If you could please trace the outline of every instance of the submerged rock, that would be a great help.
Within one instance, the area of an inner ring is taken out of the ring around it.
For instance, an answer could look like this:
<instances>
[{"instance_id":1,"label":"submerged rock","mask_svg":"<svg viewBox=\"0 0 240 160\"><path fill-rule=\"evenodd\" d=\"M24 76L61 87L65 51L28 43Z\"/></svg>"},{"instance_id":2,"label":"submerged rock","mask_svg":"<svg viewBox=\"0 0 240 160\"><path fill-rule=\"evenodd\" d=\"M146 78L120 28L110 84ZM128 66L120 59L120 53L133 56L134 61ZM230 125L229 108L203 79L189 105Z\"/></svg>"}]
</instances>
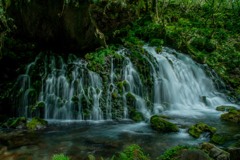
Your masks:
<instances>
[{"instance_id":1,"label":"submerged rock","mask_svg":"<svg viewBox=\"0 0 240 160\"><path fill-rule=\"evenodd\" d=\"M227 121L238 123L240 122L240 110L230 110L229 112L221 115L221 119Z\"/></svg>"},{"instance_id":2,"label":"submerged rock","mask_svg":"<svg viewBox=\"0 0 240 160\"><path fill-rule=\"evenodd\" d=\"M30 130L38 130L46 128L47 124L47 121L44 120L40 118L34 117L36 118L34 118L27 123L27 128Z\"/></svg>"},{"instance_id":3,"label":"submerged rock","mask_svg":"<svg viewBox=\"0 0 240 160\"><path fill-rule=\"evenodd\" d=\"M227 135L215 133L215 135L214 133L212 137L211 138L211 142L215 143L216 144L224 144L229 138L229 136Z\"/></svg>"},{"instance_id":4,"label":"submerged rock","mask_svg":"<svg viewBox=\"0 0 240 160\"><path fill-rule=\"evenodd\" d=\"M219 111L225 111L236 110L236 107L232 106L220 106L216 107L216 110Z\"/></svg>"},{"instance_id":5,"label":"submerged rock","mask_svg":"<svg viewBox=\"0 0 240 160\"><path fill-rule=\"evenodd\" d=\"M179 129L176 124L174 124L164 119L161 116L155 115L151 117L150 121L151 127L155 130L159 132L178 132L179 130Z\"/></svg>"},{"instance_id":6,"label":"submerged rock","mask_svg":"<svg viewBox=\"0 0 240 160\"><path fill-rule=\"evenodd\" d=\"M209 126L206 124L199 122L201 123L198 123L194 125L190 126L189 131L188 129L188 133L192 136L196 138L199 138L202 133L207 132L208 132L212 135L216 132L216 128Z\"/></svg>"},{"instance_id":7,"label":"submerged rock","mask_svg":"<svg viewBox=\"0 0 240 160\"><path fill-rule=\"evenodd\" d=\"M211 160L211 158L203 151L199 149L190 149L186 150L183 150L179 159L180 160Z\"/></svg>"},{"instance_id":8,"label":"submerged rock","mask_svg":"<svg viewBox=\"0 0 240 160\"><path fill-rule=\"evenodd\" d=\"M205 144L204 142L201 146L201 149L205 151L207 153L208 153L209 156L215 160L229 160L230 158L230 154L227 152L221 149L210 143L205 142Z\"/></svg>"}]
</instances>

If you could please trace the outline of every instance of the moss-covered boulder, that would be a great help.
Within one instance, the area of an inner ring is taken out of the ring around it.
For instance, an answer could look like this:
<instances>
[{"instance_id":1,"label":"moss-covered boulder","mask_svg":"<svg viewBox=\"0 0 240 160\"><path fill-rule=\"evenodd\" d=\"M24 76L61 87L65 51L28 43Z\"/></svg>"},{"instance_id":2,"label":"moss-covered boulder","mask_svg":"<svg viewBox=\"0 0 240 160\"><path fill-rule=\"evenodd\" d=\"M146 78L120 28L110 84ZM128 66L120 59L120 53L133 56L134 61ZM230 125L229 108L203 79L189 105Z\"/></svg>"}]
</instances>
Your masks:
<instances>
[{"instance_id":1,"label":"moss-covered boulder","mask_svg":"<svg viewBox=\"0 0 240 160\"><path fill-rule=\"evenodd\" d=\"M209 156L215 160L229 160L230 158L230 154L227 152L221 149L210 143L205 142L205 144L204 142L201 146L201 150L205 151Z\"/></svg>"},{"instance_id":2,"label":"moss-covered boulder","mask_svg":"<svg viewBox=\"0 0 240 160\"><path fill-rule=\"evenodd\" d=\"M11 118L6 121L6 122L1 125L2 127L7 128L21 129L26 128L27 119L24 117L18 117L16 118Z\"/></svg>"},{"instance_id":3,"label":"moss-covered boulder","mask_svg":"<svg viewBox=\"0 0 240 160\"><path fill-rule=\"evenodd\" d=\"M174 124L164 119L161 116L155 115L151 117L150 121L151 127L155 130L159 132L178 132L179 130L179 129L176 124Z\"/></svg>"},{"instance_id":4,"label":"moss-covered boulder","mask_svg":"<svg viewBox=\"0 0 240 160\"><path fill-rule=\"evenodd\" d=\"M201 123L198 123L194 125L190 126L189 130L188 128L188 133L195 138L199 138L202 133L207 132L208 132L212 135L216 132L216 128L209 126L206 124L199 122Z\"/></svg>"},{"instance_id":5,"label":"moss-covered boulder","mask_svg":"<svg viewBox=\"0 0 240 160\"><path fill-rule=\"evenodd\" d=\"M211 142L215 144L219 144L220 145L225 143L229 138L229 136L227 135L216 133L212 135L214 136L211 137Z\"/></svg>"},{"instance_id":6,"label":"moss-covered boulder","mask_svg":"<svg viewBox=\"0 0 240 160\"><path fill-rule=\"evenodd\" d=\"M142 113L141 112L133 111L131 112L130 113L130 117L133 121L138 122L144 121L144 117Z\"/></svg>"},{"instance_id":7,"label":"moss-covered boulder","mask_svg":"<svg viewBox=\"0 0 240 160\"><path fill-rule=\"evenodd\" d=\"M40 118L34 117L36 118L31 119L28 123L27 121L27 128L30 130L38 130L46 128L47 124L48 124L47 121L44 120Z\"/></svg>"},{"instance_id":8,"label":"moss-covered boulder","mask_svg":"<svg viewBox=\"0 0 240 160\"><path fill-rule=\"evenodd\" d=\"M240 123L240 110L231 110L227 113L225 113L221 115L221 119L227 121L236 123Z\"/></svg>"},{"instance_id":9,"label":"moss-covered boulder","mask_svg":"<svg viewBox=\"0 0 240 160\"><path fill-rule=\"evenodd\" d=\"M236 107L232 106L220 106L216 107L216 110L219 111L223 111L224 112L225 111L236 110Z\"/></svg>"},{"instance_id":10,"label":"moss-covered boulder","mask_svg":"<svg viewBox=\"0 0 240 160\"><path fill-rule=\"evenodd\" d=\"M141 147L135 144L133 144L127 147L121 152L119 154L117 158L117 159L126 160L150 160L150 158L145 154L144 153Z\"/></svg>"}]
</instances>

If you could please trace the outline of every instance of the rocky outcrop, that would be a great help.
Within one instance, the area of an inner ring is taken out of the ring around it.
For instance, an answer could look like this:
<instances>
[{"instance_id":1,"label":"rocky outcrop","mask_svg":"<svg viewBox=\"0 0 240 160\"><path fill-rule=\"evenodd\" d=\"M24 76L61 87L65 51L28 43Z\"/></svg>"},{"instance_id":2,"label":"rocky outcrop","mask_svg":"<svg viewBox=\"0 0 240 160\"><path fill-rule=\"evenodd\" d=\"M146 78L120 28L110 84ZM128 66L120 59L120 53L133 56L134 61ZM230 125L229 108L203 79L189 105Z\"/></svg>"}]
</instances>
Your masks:
<instances>
[{"instance_id":1,"label":"rocky outcrop","mask_svg":"<svg viewBox=\"0 0 240 160\"><path fill-rule=\"evenodd\" d=\"M14 27L13 32L14 39L19 39L25 42L30 42L34 46L38 46L41 50L45 49L56 50L62 52L76 52L93 50L101 46L107 46L106 41L108 39L112 39L117 35L120 28L133 21L136 16L134 10L128 10L131 8L131 4L108 1L103 1L96 3L90 0L79 1L69 0L61 0L57 1L53 0L34 0L14 1L10 0L11 3L5 5L7 9L7 16L13 18Z\"/></svg>"},{"instance_id":2,"label":"rocky outcrop","mask_svg":"<svg viewBox=\"0 0 240 160\"><path fill-rule=\"evenodd\" d=\"M99 41L95 38L96 27L92 23L89 14L89 12L91 5L89 1L71 1L67 4L65 0L54 1L56 0L31 0L29 1L12 1L11 5L8 7L7 12L8 16L14 18L14 23L17 28L13 33L17 38L26 40L37 44L41 47L59 50L62 51L66 50L69 51L77 51L87 49L94 47L99 46Z\"/></svg>"}]
</instances>

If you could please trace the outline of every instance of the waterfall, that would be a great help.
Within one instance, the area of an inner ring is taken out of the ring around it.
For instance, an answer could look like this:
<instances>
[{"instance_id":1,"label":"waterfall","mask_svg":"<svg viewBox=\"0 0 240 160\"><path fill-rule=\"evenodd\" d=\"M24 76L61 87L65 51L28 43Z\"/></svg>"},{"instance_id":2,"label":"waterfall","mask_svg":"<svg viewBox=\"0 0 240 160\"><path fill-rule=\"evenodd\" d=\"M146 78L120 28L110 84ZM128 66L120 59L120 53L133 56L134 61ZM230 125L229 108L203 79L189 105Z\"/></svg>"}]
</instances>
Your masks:
<instances>
[{"instance_id":1,"label":"waterfall","mask_svg":"<svg viewBox=\"0 0 240 160\"><path fill-rule=\"evenodd\" d=\"M228 103L224 95L218 92L211 78L207 77L203 66L195 62L189 57L170 48L164 47L161 53L157 53L154 47L144 46L144 54L140 54L137 58L127 49L120 49L116 54L122 58L118 62L114 56L108 57L107 69L102 73L95 71L89 69L88 62L73 55L69 55L67 59L60 56L40 54L32 63L27 66L25 74L19 76L17 81L19 105L19 115L28 117L39 116L46 119L70 120L74 119L81 120L92 120L133 119L137 116L143 119L149 119L151 115L163 113L172 113L180 115L196 115L205 111L213 111L216 106ZM136 66L138 58L145 61L146 66ZM143 72L144 68L149 68L149 70Z\"/></svg>"},{"instance_id":2,"label":"waterfall","mask_svg":"<svg viewBox=\"0 0 240 160\"><path fill-rule=\"evenodd\" d=\"M151 65L153 71L154 83L154 111L156 114L160 112L165 109L171 110L178 114L190 115L198 113L204 110L208 110L220 105L227 103L223 94L218 93L216 89L212 80L206 76L205 72L200 65L196 63L189 57L180 53L179 53L172 49L164 47L162 53L157 53L154 47L143 46L144 48L154 60L150 61L148 60Z\"/></svg>"}]
</instances>

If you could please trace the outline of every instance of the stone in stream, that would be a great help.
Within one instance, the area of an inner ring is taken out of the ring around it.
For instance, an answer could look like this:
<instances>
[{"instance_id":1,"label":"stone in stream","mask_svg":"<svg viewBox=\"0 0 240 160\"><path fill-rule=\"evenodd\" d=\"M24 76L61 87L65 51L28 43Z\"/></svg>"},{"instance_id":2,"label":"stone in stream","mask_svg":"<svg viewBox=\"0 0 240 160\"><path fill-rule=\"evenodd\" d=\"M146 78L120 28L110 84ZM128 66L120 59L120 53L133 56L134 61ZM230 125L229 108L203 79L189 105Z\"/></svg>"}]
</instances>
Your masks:
<instances>
[{"instance_id":1,"label":"stone in stream","mask_svg":"<svg viewBox=\"0 0 240 160\"><path fill-rule=\"evenodd\" d=\"M216 128L209 126L206 124L199 122L201 123L198 123L194 125L190 126L189 130L188 131L189 134L195 138L199 138L202 133L207 132L208 132L212 135L216 132Z\"/></svg>"},{"instance_id":2,"label":"stone in stream","mask_svg":"<svg viewBox=\"0 0 240 160\"><path fill-rule=\"evenodd\" d=\"M159 132L178 132L179 130L179 129L176 124L174 124L162 118L162 116L155 115L153 116L152 116L150 120L151 126L153 129Z\"/></svg>"}]
</instances>

